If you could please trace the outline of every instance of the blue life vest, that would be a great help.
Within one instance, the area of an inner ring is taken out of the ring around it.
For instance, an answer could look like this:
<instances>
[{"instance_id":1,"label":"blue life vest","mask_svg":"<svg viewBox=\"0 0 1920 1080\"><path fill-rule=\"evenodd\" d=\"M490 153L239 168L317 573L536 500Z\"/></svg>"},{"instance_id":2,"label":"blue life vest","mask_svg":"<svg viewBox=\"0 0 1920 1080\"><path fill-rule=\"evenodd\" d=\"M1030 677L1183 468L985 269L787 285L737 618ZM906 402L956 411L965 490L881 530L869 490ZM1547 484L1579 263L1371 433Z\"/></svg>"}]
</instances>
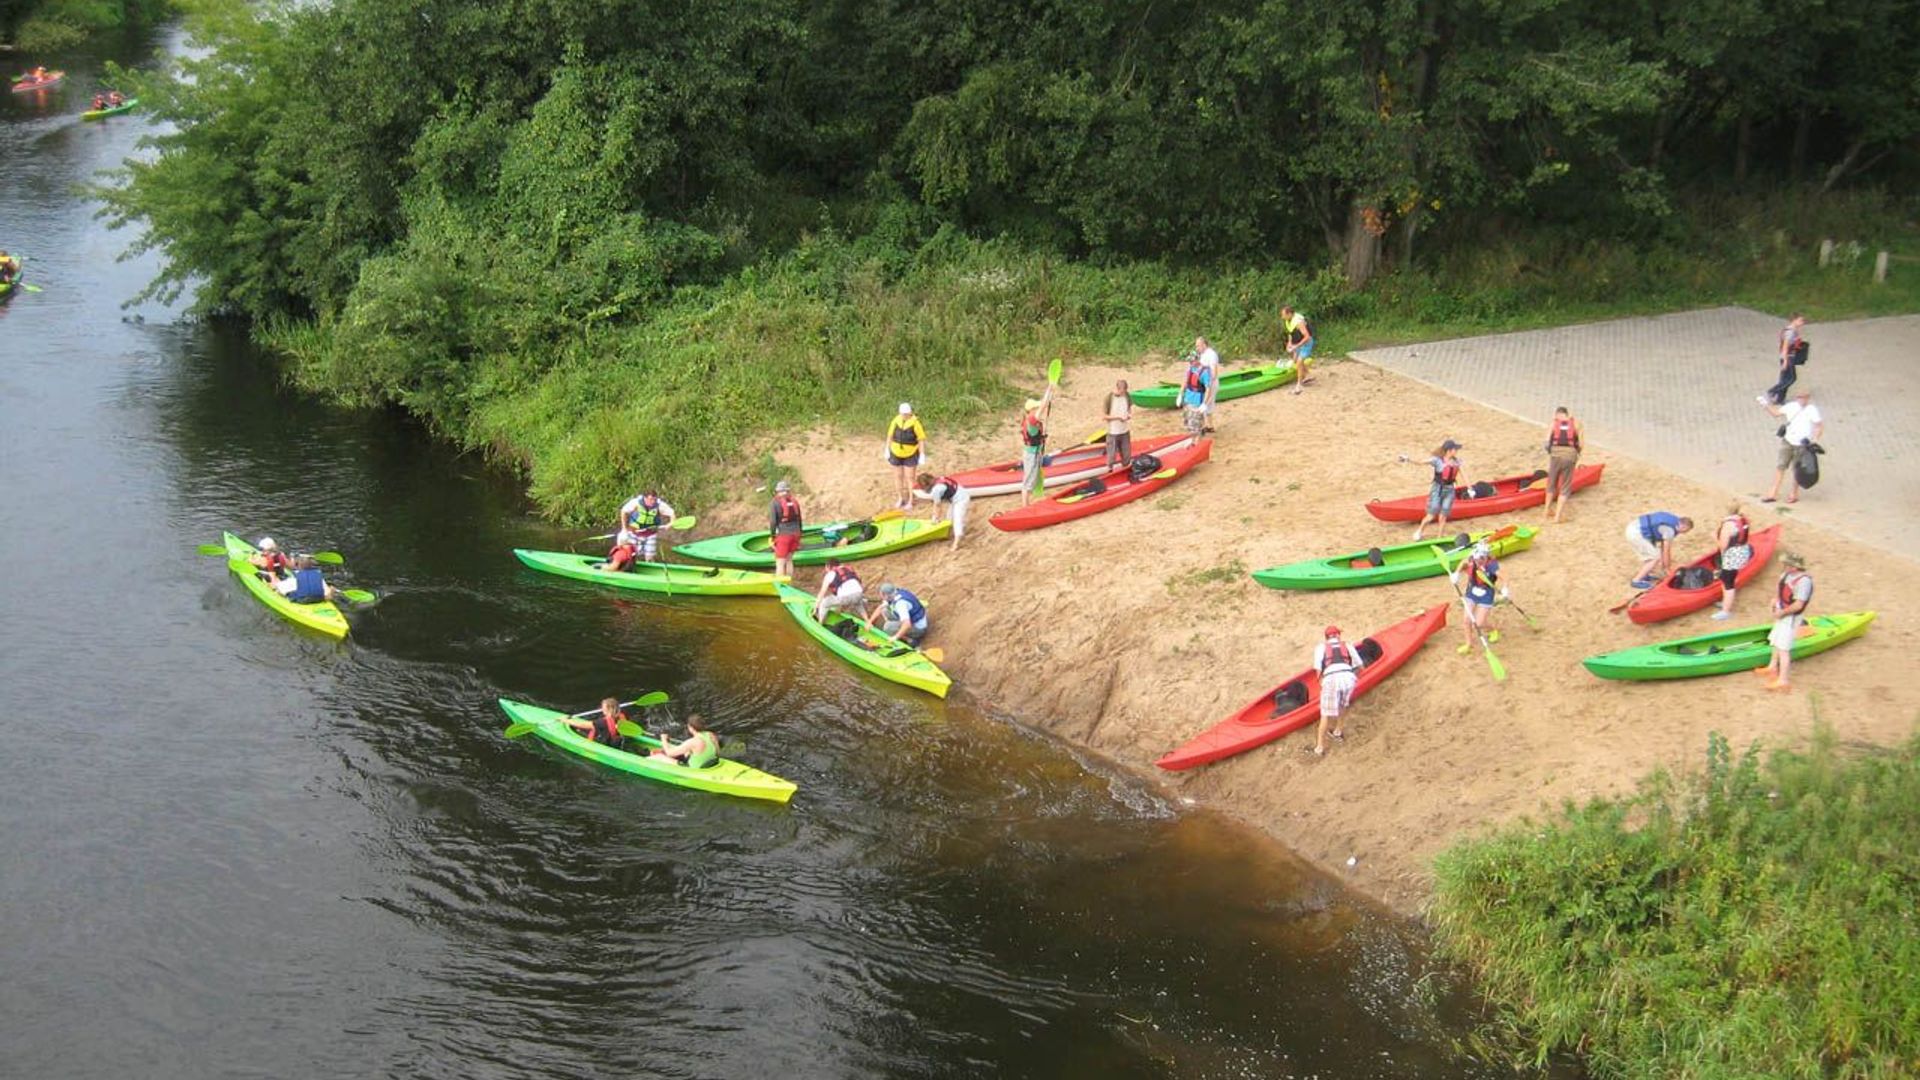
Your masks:
<instances>
[{"instance_id":1,"label":"blue life vest","mask_svg":"<svg viewBox=\"0 0 1920 1080\"><path fill-rule=\"evenodd\" d=\"M907 602L909 609L908 623L915 625L925 621L927 617L926 609L920 600L907 589L896 587L891 603L903 599Z\"/></svg>"},{"instance_id":2,"label":"blue life vest","mask_svg":"<svg viewBox=\"0 0 1920 1080\"><path fill-rule=\"evenodd\" d=\"M1663 540L1658 530L1663 526L1669 528L1677 534L1680 521L1679 516L1663 511L1644 514L1639 519L1639 528L1642 536L1651 543L1658 544Z\"/></svg>"},{"instance_id":3,"label":"blue life vest","mask_svg":"<svg viewBox=\"0 0 1920 1080\"><path fill-rule=\"evenodd\" d=\"M318 569L299 569L291 572L295 583L295 590L287 598L296 603L314 603L325 599L326 588L322 574Z\"/></svg>"}]
</instances>

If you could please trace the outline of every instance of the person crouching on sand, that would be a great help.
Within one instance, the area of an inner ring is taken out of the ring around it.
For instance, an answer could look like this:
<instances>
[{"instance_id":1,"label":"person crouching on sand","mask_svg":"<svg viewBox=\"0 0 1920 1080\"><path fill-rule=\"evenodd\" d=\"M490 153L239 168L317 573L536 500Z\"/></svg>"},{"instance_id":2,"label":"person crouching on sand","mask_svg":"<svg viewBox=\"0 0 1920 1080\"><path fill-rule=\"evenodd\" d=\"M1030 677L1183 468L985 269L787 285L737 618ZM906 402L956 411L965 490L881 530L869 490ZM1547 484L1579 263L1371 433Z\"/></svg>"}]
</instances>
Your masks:
<instances>
[{"instance_id":1,"label":"person crouching on sand","mask_svg":"<svg viewBox=\"0 0 1920 1080\"><path fill-rule=\"evenodd\" d=\"M1320 676L1319 706L1320 714L1315 745L1312 752L1317 756L1325 755L1328 735L1338 742L1344 739L1343 713L1350 703L1357 686L1357 672L1364 667L1364 659L1357 649L1344 643L1338 626L1327 626L1324 632L1323 641L1315 647L1313 659L1314 667Z\"/></svg>"}]
</instances>

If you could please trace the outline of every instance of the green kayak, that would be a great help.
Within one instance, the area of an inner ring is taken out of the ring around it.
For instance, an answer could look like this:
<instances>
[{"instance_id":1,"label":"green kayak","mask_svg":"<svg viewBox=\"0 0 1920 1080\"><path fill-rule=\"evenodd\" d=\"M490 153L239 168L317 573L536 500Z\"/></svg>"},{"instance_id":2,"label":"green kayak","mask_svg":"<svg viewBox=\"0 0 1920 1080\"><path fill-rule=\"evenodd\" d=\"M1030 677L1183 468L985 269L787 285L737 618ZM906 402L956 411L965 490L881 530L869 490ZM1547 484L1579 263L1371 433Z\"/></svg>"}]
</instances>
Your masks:
<instances>
[{"instance_id":1,"label":"green kayak","mask_svg":"<svg viewBox=\"0 0 1920 1080\"><path fill-rule=\"evenodd\" d=\"M1770 623L1621 650L1584 659L1583 664L1597 677L1641 681L1716 675L1764 667L1770 661ZM1808 618L1791 652L1796 661L1828 650L1864 634L1877 613L1868 611L1834 615L1818 615Z\"/></svg>"},{"instance_id":2,"label":"green kayak","mask_svg":"<svg viewBox=\"0 0 1920 1080\"><path fill-rule=\"evenodd\" d=\"M945 698L951 685L949 677L927 657L917 650L889 640L875 629L867 627L859 620L838 612L829 613L827 623L817 622L813 616L815 598L807 592L782 584L779 591L780 600L806 631L833 652L854 665L885 678ZM858 643L846 640L833 631L840 623L851 623L859 627Z\"/></svg>"},{"instance_id":3,"label":"green kayak","mask_svg":"<svg viewBox=\"0 0 1920 1080\"><path fill-rule=\"evenodd\" d=\"M1295 369L1291 361L1283 361L1275 364L1246 369L1221 376L1215 401L1227 401L1266 391L1293 382ZM1154 386L1132 391L1130 397L1133 405L1149 408L1170 409L1178 407L1182 384L1175 382L1162 382Z\"/></svg>"},{"instance_id":4,"label":"green kayak","mask_svg":"<svg viewBox=\"0 0 1920 1080\"><path fill-rule=\"evenodd\" d=\"M523 564L533 569L565 577L623 588L677 595L729 596L748 595L776 596L775 575L743 570L646 562L636 562L626 572L603 569L603 556L515 549L513 553Z\"/></svg>"},{"instance_id":5,"label":"green kayak","mask_svg":"<svg viewBox=\"0 0 1920 1080\"><path fill-rule=\"evenodd\" d=\"M1485 540L1496 559L1530 547L1537 530L1527 526L1509 526L1501 529L1471 534L1465 547L1456 540L1422 541L1304 561L1256 571L1250 576L1265 586L1276 589L1321 590L1372 586L1440 575L1453 570L1469 553L1473 544ZM1442 546L1446 562L1444 568L1434 546Z\"/></svg>"},{"instance_id":6,"label":"green kayak","mask_svg":"<svg viewBox=\"0 0 1920 1080\"><path fill-rule=\"evenodd\" d=\"M261 575L260 571L249 561L259 549L229 532L222 535L227 552L229 568L255 597L276 613L296 624L339 638L344 638L348 632L348 623L337 607L329 601L310 603L296 603L279 594Z\"/></svg>"},{"instance_id":7,"label":"green kayak","mask_svg":"<svg viewBox=\"0 0 1920 1080\"><path fill-rule=\"evenodd\" d=\"M534 724L533 733L551 744L588 759L624 771L677 786L738 797L787 802L798 788L792 782L724 758L704 768L693 768L667 760L634 753L588 739L563 721L566 715L546 708L502 698L498 703L512 721ZM627 744L659 749L659 740L649 736L626 739Z\"/></svg>"},{"instance_id":8,"label":"green kayak","mask_svg":"<svg viewBox=\"0 0 1920 1080\"><path fill-rule=\"evenodd\" d=\"M140 103L138 98L127 98L121 105L94 110L85 111L81 115L82 120L96 120L109 116L121 114L131 110Z\"/></svg>"},{"instance_id":9,"label":"green kayak","mask_svg":"<svg viewBox=\"0 0 1920 1080\"><path fill-rule=\"evenodd\" d=\"M933 522L901 517L878 520L871 519L804 529L801 544L793 559L794 565L818 565L833 556L849 562L892 552L949 536L951 521ZM769 531L761 531L713 538L675 546L674 551L685 558L730 566L758 569L771 568L775 563Z\"/></svg>"}]
</instances>

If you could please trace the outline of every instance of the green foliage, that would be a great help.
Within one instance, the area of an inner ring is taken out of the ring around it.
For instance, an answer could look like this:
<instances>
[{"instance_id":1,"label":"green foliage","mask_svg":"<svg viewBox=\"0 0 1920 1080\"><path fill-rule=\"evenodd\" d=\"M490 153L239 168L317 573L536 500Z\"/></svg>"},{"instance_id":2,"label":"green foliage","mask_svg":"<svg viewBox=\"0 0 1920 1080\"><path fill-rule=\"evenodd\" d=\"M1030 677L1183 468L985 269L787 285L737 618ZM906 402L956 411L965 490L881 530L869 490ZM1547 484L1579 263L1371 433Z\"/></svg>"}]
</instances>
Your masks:
<instances>
[{"instance_id":1,"label":"green foliage","mask_svg":"<svg viewBox=\"0 0 1920 1080\"><path fill-rule=\"evenodd\" d=\"M150 24L165 16L172 7L167 0L0 0L0 42L11 42L24 52L45 53L70 48L83 42L92 34L124 26Z\"/></svg>"},{"instance_id":2,"label":"green foliage","mask_svg":"<svg viewBox=\"0 0 1920 1080\"><path fill-rule=\"evenodd\" d=\"M1443 949L1475 970L1536 1064L1561 1050L1580 1049L1601 1076L1663 1078L1725 1076L1885 1077L1911 1075L1920 1061L1920 935L1914 927L1920 884L1920 735L1893 754L1844 759L1824 728L1808 754L1777 753L1763 763L1756 749L1735 758L1719 735L1711 740L1705 773L1680 783L1658 775L1631 798L1568 807L1548 825L1523 824L1452 849L1435 862L1438 887L1433 917Z\"/></svg>"}]
</instances>

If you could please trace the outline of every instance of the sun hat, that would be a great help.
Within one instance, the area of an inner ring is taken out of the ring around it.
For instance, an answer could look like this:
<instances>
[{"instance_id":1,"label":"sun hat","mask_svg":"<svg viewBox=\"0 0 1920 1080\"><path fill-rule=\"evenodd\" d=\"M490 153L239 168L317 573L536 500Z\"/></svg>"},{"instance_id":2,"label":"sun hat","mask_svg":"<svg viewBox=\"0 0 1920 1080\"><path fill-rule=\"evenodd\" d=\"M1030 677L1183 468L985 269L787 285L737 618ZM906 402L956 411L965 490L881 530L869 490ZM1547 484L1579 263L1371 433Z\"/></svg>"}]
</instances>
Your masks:
<instances>
[{"instance_id":1,"label":"sun hat","mask_svg":"<svg viewBox=\"0 0 1920 1080\"><path fill-rule=\"evenodd\" d=\"M904 401L899 404L898 410L901 415L910 415L913 409L909 403Z\"/></svg>"},{"instance_id":2,"label":"sun hat","mask_svg":"<svg viewBox=\"0 0 1920 1080\"><path fill-rule=\"evenodd\" d=\"M1799 569L1805 569L1806 565L1806 560L1804 556L1797 552L1787 552L1782 555L1782 562L1787 565Z\"/></svg>"},{"instance_id":3,"label":"sun hat","mask_svg":"<svg viewBox=\"0 0 1920 1080\"><path fill-rule=\"evenodd\" d=\"M262 537L256 546L261 550L266 551L277 550L277 543L270 537Z\"/></svg>"},{"instance_id":4,"label":"sun hat","mask_svg":"<svg viewBox=\"0 0 1920 1080\"><path fill-rule=\"evenodd\" d=\"M1038 409L1045 403L1040 399L1028 398L1025 402L1025 409L1030 412Z\"/></svg>"},{"instance_id":5,"label":"sun hat","mask_svg":"<svg viewBox=\"0 0 1920 1080\"><path fill-rule=\"evenodd\" d=\"M790 486L788 481L784 480L779 480L775 486L775 491L781 493L790 491Z\"/></svg>"}]
</instances>

